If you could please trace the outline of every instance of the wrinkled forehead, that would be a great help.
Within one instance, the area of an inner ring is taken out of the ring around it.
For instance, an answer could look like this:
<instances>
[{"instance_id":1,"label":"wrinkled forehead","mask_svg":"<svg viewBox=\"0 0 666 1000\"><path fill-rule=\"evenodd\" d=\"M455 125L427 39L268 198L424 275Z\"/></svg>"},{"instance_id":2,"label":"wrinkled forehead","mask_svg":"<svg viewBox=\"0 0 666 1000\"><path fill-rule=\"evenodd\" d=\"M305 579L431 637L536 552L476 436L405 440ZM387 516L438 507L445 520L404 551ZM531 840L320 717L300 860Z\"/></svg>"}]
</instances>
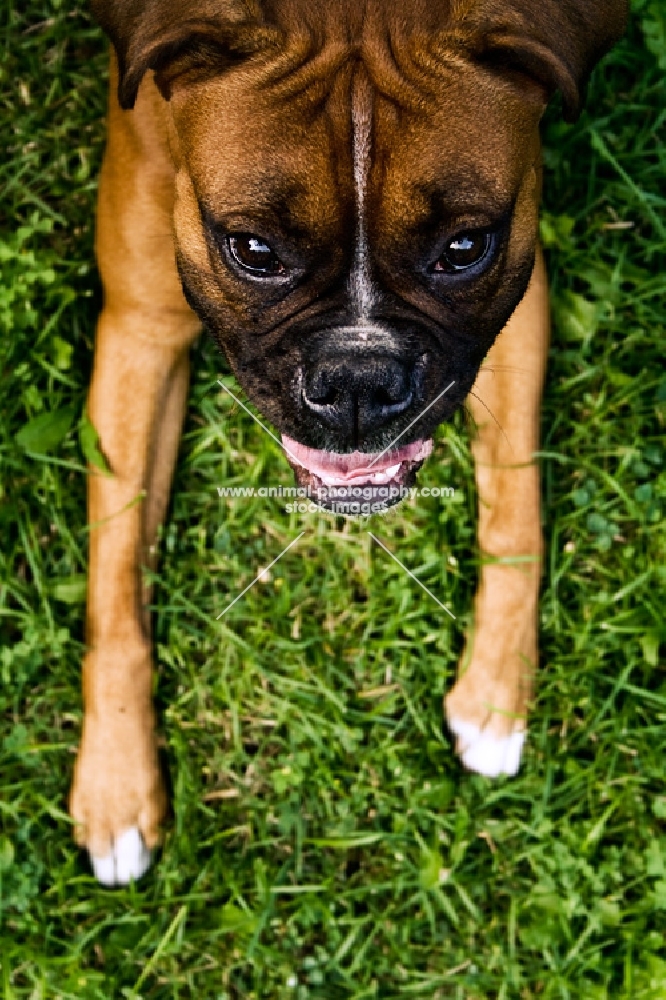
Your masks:
<instances>
[{"instance_id":1,"label":"wrinkled forehead","mask_svg":"<svg viewBox=\"0 0 666 1000\"><path fill-rule=\"evenodd\" d=\"M377 219L386 226L394 225L403 231L407 218L417 225L419 220L437 218L453 226L492 224L510 211L527 174L536 166L539 154L538 125L542 109L525 101L510 84L462 65L448 67L439 77L439 99L430 102L422 114L397 114L390 104L379 103L376 108L373 138L377 137L371 175L371 197L376 197Z\"/></svg>"},{"instance_id":2,"label":"wrinkled forehead","mask_svg":"<svg viewBox=\"0 0 666 1000\"><path fill-rule=\"evenodd\" d=\"M339 218L341 204L353 186L353 169L350 150L352 65L340 67L333 80L302 87L287 87L279 67L270 65L250 66L186 89L172 98L171 105L180 154L198 197L221 215L252 209L257 216L288 213L307 227L309 220L334 226Z\"/></svg>"},{"instance_id":3,"label":"wrinkled forehead","mask_svg":"<svg viewBox=\"0 0 666 1000\"><path fill-rule=\"evenodd\" d=\"M541 109L526 102L510 83L479 71L459 58L439 66L425 87L406 83L402 101L395 82L395 66L386 77L394 83L387 93L381 70L342 48L285 69L285 56L247 66L184 91L171 101L180 148L199 196L223 215L251 207L260 214L279 207L308 224L336 226L360 197L375 207L390 202L393 215L408 210L412 216L436 211L438 198L455 207L506 206L516 191L533 150L528 141L538 122Z\"/></svg>"}]
</instances>

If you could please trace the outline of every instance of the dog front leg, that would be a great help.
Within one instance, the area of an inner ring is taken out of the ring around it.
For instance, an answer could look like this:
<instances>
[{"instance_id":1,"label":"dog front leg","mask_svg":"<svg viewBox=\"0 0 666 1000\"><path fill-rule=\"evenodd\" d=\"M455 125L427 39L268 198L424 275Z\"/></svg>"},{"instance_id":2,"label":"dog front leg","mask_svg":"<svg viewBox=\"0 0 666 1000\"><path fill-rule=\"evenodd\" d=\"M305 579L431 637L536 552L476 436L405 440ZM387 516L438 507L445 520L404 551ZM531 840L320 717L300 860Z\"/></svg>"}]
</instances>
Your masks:
<instances>
[{"instance_id":1,"label":"dog front leg","mask_svg":"<svg viewBox=\"0 0 666 1000\"><path fill-rule=\"evenodd\" d=\"M90 564L88 607L88 649L83 668L85 718L70 803L78 842L89 849L95 873L104 884L124 883L143 874L150 861L150 849L157 844L166 804L157 758L152 701L152 660L148 616L145 609L149 594L142 584L141 567L152 562L157 527L164 515L188 387L188 355L120 335L118 330L133 317L101 316L89 410L114 476L91 473L89 482Z\"/></svg>"},{"instance_id":2,"label":"dog front leg","mask_svg":"<svg viewBox=\"0 0 666 1000\"><path fill-rule=\"evenodd\" d=\"M99 320L88 410L112 473L109 477L92 470L89 479L90 561L88 600L88 650L83 667L84 724L70 800L76 838L90 853L96 877L105 884L126 883L144 873L150 861L150 849L157 844L167 801L158 765L152 702L152 663L147 590L142 583L142 567L153 564L157 529L164 517L186 403L188 383L188 350L201 325L184 299L176 268L171 223L174 194L173 167L168 157L161 98L151 81L145 81L134 111L122 112L115 99L116 71L112 60L108 142L100 183L97 230L97 255L105 292L105 306Z\"/></svg>"},{"instance_id":3,"label":"dog front leg","mask_svg":"<svg viewBox=\"0 0 666 1000\"><path fill-rule=\"evenodd\" d=\"M459 669L459 678L444 702L448 725L457 738L456 749L466 767L485 775L515 774L519 767L538 651L538 597L542 551L539 472L533 457L539 446L540 403L549 339L548 283L540 250L526 294L489 353L468 400L478 432L472 446L475 459L479 507L478 539L482 562L473 622Z\"/></svg>"}]
</instances>

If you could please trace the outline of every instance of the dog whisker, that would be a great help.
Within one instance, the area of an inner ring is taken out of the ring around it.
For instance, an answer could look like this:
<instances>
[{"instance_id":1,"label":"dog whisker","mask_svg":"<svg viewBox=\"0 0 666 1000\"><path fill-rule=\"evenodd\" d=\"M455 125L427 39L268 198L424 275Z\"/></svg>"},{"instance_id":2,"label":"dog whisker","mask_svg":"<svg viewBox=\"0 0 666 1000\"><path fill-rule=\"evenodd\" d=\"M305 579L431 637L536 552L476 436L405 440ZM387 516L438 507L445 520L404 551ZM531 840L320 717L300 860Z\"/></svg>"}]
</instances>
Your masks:
<instances>
[{"instance_id":1,"label":"dog whisker","mask_svg":"<svg viewBox=\"0 0 666 1000\"><path fill-rule=\"evenodd\" d=\"M524 375L528 377L533 377L531 372L527 369L513 366L492 364L494 365L482 365L478 372L488 372L494 374L500 372L504 372L512 374Z\"/></svg>"},{"instance_id":2,"label":"dog whisker","mask_svg":"<svg viewBox=\"0 0 666 1000\"><path fill-rule=\"evenodd\" d=\"M506 433L492 411L480 397L479 395L472 390L470 390L470 394L483 406L499 430L512 453L514 453L513 447Z\"/></svg>"}]
</instances>

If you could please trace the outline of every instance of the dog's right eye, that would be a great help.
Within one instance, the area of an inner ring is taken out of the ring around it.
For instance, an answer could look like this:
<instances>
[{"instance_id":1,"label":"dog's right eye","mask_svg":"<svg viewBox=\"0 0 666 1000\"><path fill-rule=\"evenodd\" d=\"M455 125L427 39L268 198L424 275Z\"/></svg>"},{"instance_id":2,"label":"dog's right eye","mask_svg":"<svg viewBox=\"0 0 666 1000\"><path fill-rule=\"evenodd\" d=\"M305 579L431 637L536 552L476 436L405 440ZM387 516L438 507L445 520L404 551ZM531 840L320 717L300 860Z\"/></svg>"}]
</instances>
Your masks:
<instances>
[{"instance_id":1,"label":"dog's right eye","mask_svg":"<svg viewBox=\"0 0 666 1000\"><path fill-rule=\"evenodd\" d=\"M263 239L253 234L241 233L227 236L227 241L230 254L240 267L256 276L271 277L282 275L286 273L286 269L275 252Z\"/></svg>"}]
</instances>

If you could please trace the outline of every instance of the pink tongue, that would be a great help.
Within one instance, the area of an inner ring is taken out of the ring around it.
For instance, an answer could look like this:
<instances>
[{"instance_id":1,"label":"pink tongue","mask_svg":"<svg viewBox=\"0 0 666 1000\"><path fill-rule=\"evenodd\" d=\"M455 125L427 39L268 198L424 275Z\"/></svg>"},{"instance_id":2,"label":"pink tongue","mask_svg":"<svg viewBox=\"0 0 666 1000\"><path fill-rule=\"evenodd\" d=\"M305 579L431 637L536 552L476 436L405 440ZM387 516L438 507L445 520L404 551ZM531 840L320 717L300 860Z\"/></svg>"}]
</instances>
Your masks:
<instances>
[{"instance_id":1,"label":"pink tongue","mask_svg":"<svg viewBox=\"0 0 666 1000\"><path fill-rule=\"evenodd\" d=\"M343 454L309 448L283 434L282 442L288 456L299 465L325 481L335 480L340 482L357 481L375 476L389 469L398 468L401 463L408 461L415 462L422 461L429 456L432 450L432 440L418 440L395 450L388 450L384 455L380 452L374 453L355 452Z\"/></svg>"}]
</instances>

